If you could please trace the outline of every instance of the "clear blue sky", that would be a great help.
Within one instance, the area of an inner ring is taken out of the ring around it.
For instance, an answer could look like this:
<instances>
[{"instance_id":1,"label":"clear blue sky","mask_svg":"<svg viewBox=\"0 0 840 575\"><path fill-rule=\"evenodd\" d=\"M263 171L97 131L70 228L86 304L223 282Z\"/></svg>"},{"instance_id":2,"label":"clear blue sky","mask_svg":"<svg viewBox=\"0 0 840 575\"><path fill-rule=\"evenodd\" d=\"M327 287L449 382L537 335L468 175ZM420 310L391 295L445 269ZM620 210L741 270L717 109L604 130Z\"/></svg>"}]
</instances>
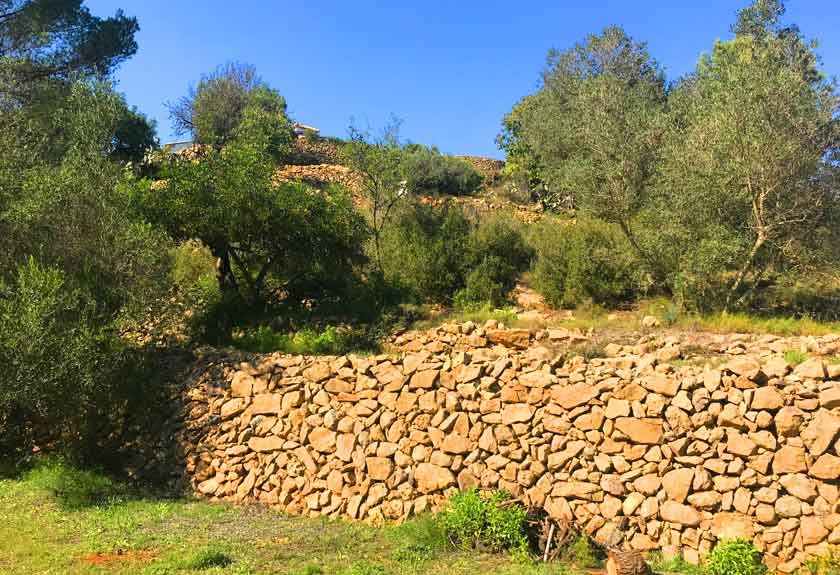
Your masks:
<instances>
[{"instance_id":1,"label":"clear blue sky","mask_svg":"<svg viewBox=\"0 0 840 575\"><path fill-rule=\"evenodd\" d=\"M670 80L691 70L702 51L708 51L716 38L727 38L736 11L749 0L710 0L696 1L654 0L527 1L509 2L491 1L255 0L87 0L92 13L105 16L120 8L139 19L138 53L117 71L118 89L126 94L128 101L156 120L162 142L173 140L164 102L177 100L204 73L229 60L254 64L263 78L286 98L293 119L320 128L323 135L345 136L352 116L362 125L380 126L393 114L404 120L402 136L416 142L436 145L444 152L502 157L493 142L503 116L519 98L535 88L549 47L564 48L612 23L622 26L635 38L646 41L653 56L664 65ZM840 75L840 7L837 0L789 0L786 21L797 23L808 38L818 38L824 69L829 75Z\"/></svg>"}]
</instances>

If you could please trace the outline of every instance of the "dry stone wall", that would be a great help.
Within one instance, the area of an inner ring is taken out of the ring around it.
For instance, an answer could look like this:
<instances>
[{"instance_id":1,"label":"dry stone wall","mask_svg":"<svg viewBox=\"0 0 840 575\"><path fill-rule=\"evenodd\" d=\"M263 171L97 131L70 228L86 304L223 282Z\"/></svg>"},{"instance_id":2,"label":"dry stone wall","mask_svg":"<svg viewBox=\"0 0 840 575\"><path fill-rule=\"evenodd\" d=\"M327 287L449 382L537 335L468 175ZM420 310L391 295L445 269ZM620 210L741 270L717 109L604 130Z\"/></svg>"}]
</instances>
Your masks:
<instances>
[{"instance_id":1,"label":"dry stone wall","mask_svg":"<svg viewBox=\"0 0 840 575\"><path fill-rule=\"evenodd\" d=\"M208 366L186 393L187 413L182 440L190 479L197 494L214 499L261 502L293 513L382 522L441 508L451 491L475 486L508 490L528 505L543 506L552 517L569 520L605 545L680 554L695 563L721 538L738 536L753 540L771 567L791 573L809 556L821 555L840 540L838 481L840 474L840 367L821 357L838 351L838 337L788 340L770 337L718 338L713 358L696 360L679 337L645 336L630 345L607 344L605 358L585 359L562 350L587 337L564 330L530 331L500 329L492 322L481 328L470 323L405 334L393 340L397 354L366 357L261 356L245 363L219 362ZM794 367L785 362L784 352L793 347L811 352L812 358Z\"/></svg>"}]
</instances>

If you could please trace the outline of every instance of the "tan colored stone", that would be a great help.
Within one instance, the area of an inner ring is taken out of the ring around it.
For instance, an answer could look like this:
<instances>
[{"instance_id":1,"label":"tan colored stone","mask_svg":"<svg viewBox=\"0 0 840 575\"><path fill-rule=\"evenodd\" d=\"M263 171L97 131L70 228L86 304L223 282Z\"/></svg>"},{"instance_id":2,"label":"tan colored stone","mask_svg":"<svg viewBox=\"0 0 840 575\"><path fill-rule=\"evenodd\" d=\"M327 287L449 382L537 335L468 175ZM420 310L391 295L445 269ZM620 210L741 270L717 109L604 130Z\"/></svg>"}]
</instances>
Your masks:
<instances>
[{"instance_id":1,"label":"tan colored stone","mask_svg":"<svg viewBox=\"0 0 840 575\"><path fill-rule=\"evenodd\" d=\"M279 394L261 394L256 396L255 395L251 404L248 408L249 413L254 415L265 414L278 415L282 410L282 396Z\"/></svg>"},{"instance_id":2,"label":"tan colored stone","mask_svg":"<svg viewBox=\"0 0 840 575\"><path fill-rule=\"evenodd\" d=\"M657 444L661 443L663 434L662 425L660 420L632 418L617 418L615 426L620 432L628 437L633 443L648 444Z\"/></svg>"},{"instance_id":3,"label":"tan colored stone","mask_svg":"<svg viewBox=\"0 0 840 575\"><path fill-rule=\"evenodd\" d=\"M712 535L719 539L729 539L738 538L752 541L754 534L754 525L752 519L743 513L721 512L714 515L710 530Z\"/></svg>"},{"instance_id":4,"label":"tan colored stone","mask_svg":"<svg viewBox=\"0 0 840 575\"><path fill-rule=\"evenodd\" d=\"M432 389L437 381L440 374L440 370L434 369L430 369L423 371L419 371L412 375L408 385L412 389Z\"/></svg>"},{"instance_id":5,"label":"tan colored stone","mask_svg":"<svg viewBox=\"0 0 840 575\"><path fill-rule=\"evenodd\" d=\"M249 397L252 393L253 381L254 381L252 376L242 371L238 371L234 375L232 379L230 390L233 397Z\"/></svg>"},{"instance_id":6,"label":"tan colored stone","mask_svg":"<svg viewBox=\"0 0 840 575\"><path fill-rule=\"evenodd\" d=\"M329 378L331 374L330 366L324 362L317 362L302 372L303 376L307 379L315 383L319 383Z\"/></svg>"},{"instance_id":7,"label":"tan colored stone","mask_svg":"<svg viewBox=\"0 0 840 575\"><path fill-rule=\"evenodd\" d=\"M757 448L756 444L746 436L734 431L730 430L727 439L727 452L742 457L748 457L752 455L756 452Z\"/></svg>"},{"instance_id":8,"label":"tan colored stone","mask_svg":"<svg viewBox=\"0 0 840 575\"><path fill-rule=\"evenodd\" d=\"M700 525L701 517L697 510L690 506L678 503L669 499L661 505L659 512L662 519L669 522L689 527L696 527Z\"/></svg>"},{"instance_id":9,"label":"tan colored stone","mask_svg":"<svg viewBox=\"0 0 840 575\"><path fill-rule=\"evenodd\" d=\"M679 503L683 503L689 494L694 477L695 471L691 468L681 468L667 472L662 479L662 485L669 499L673 500Z\"/></svg>"},{"instance_id":10,"label":"tan colored stone","mask_svg":"<svg viewBox=\"0 0 840 575\"><path fill-rule=\"evenodd\" d=\"M802 440L812 455L818 456L825 452L832 443L840 430L840 417L838 417L823 407L816 413L811 421L808 425L801 433Z\"/></svg>"},{"instance_id":11,"label":"tan colored stone","mask_svg":"<svg viewBox=\"0 0 840 575\"><path fill-rule=\"evenodd\" d=\"M834 384L830 388L820 391L819 396L819 402L821 407L828 409L832 409L840 407L840 385Z\"/></svg>"},{"instance_id":12,"label":"tan colored stone","mask_svg":"<svg viewBox=\"0 0 840 575\"><path fill-rule=\"evenodd\" d=\"M764 386L756 389L753 394L751 405L751 409L756 410L777 410L784 406L784 399L781 393L775 387L769 386Z\"/></svg>"},{"instance_id":13,"label":"tan colored stone","mask_svg":"<svg viewBox=\"0 0 840 575\"><path fill-rule=\"evenodd\" d=\"M365 460L366 468L367 472L371 479L378 481L386 481L390 476L393 471L394 466L392 461L388 458L378 457L367 457Z\"/></svg>"},{"instance_id":14,"label":"tan colored stone","mask_svg":"<svg viewBox=\"0 0 840 575\"><path fill-rule=\"evenodd\" d=\"M504 347L523 349L527 348L530 342L530 332L526 329L509 329L505 330L491 329L486 332L487 339L490 343L503 345Z\"/></svg>"},{"instance_id":15,"label":"tan colored stone","mask_svg":"<svg viewBox=\"0 0 840 575\"><path fill-rule=\"evenodd\" d=\"M615 419L619 417L626 417L630 415L630 403L628 400L620 399L614 397L609 399L604 414L607 419Z\"/></svg>"},{"instance_id":16,"label":"tan colored stone","mask_svg":"<svg viewBox=\"0 0 840 575\"><path fill-rule=\"evenodd\" d=\"M564 409L569 410L587 403L594 399L598 394L597 388L586 383L579 383L559 388L555 388L551 390L551 397L552 401Z\"/></svg>"},{"instance_id":17,"label":"tan colored stone","mask_svg":"<svg viewBox=\"0 0 840 575\"><path fill-rule=\"evenodd\" d=\"M650 391L668 397L674 397L679 389L679 381L674 378L669 377L663 374L656 373L645 377L642 380L642 385Z\"/></svg>"},{"instance_id":18,"label":"tan colored stone","mask_svg":"<svg viewBox=\"0 0 840 575\"><path fill-rule=\"evenodd\" d=\"M807 471L807 466L804 449L790 445L786 445L777 451L773 457L772 466L773 472L777 474L795 473Z\"/></svg>"},{"instance_id":19,"label":"tan colored stone","mask_svg":"<svg viewBox=\"0 0 840 575\"><path fill-rule=\"evenodd\" d=\"M414 477L418 490L422 493L426 494L441 490L456 484L456 479L450 470L430 463L421 463L417 465Z\"/></svg>"},{"instance_id":20,"label":"tan colored stone","mask_svg":"<svg viewBox=\"0 0 840 575\"><path fill-rule=\"evenodd\" d=\"M822 379L826 377L826 371L824 362L818 356L807 360L799 364L794 368L793 373L803 378L818 379Z\"/></svg>"},{"instance_id":21,"label":"tan colored stone","mask_svg":"<svg viewBox=\"0 0 840 575\"><path fill-rule=\"evenodd\" d=\"M530 405L523 403L518 403L514 404L505 404L502 409L502 423L505 425L510 425L514 423L530 421L534 414L535 408Z\"/></svg>"},{"instance_id":22,"label":"tan colored stone","mask_svg":"<svg viewBox=\"0 0 840 575\"><path fill-rule=\"evenodd\" d=\"M799 473L795 473L782 476L778 481L787 492L801 500L811 502L818 496L815 481L810 478L806 475Z\"/></svg>"},{"instance_id":23,"label":"tan colored stone","mask_svg":"<svg viewBox=\"0 0 840 575\"><path fill-rule=\"evenodd\" d=\"M252 450L258 452L265 452L281 450L284 443L284 439L274 436L269 436L267 437L251 437L248 441L248 447Z\"/></svg>"},{"instance_id":24,"label":"tan colored stone","mask_svg":"<svg viewBox=\"0 0 840 575\"><path fill-rule=\"evenodd\" d=\"M455 454L464 454L472 451L473 445L469 438L456 433L450 433L445 438L440 449L446 453Z\"/></svg>"},{"instance_id":25,"label":"tan colored stone","mask_svg":"<svg viewBox=\"0 0 840 575\"><path fill-rule=\"evenodd\" d=\"M757 380L761 373L761 364L753 357L744 355L734 358L727 363L725 368L736 375L744 377L751 380Z\"/></svg>"},{"instance_id":26,"label":"tan colored stone","mask_svg":"<svg viewBox=\"0 0 840 575\"><path fill-rule=\"evenodd\" d=\"M810 468L809 473L812 476L819 479L830 481L840 478L840 457L825 453L818 458Z\"/></svg>"},{"instance_id":27,"label":"tan colored stone","mask_svg":"<svg viewBox=\"0 0 840 575\"><path fill-rule=\"evenodd\" d=\"M222 405L220 409L220 417L224 420L229 419L243 412L246 406L246 399L242 398L237 398L229 400Z\"/></svg>"},{"instance_id":28,"label":"tan colored stone","mask_svg":"<svg viewBox=\"0 0 840 575\"><path fill-rule=\"evenodd\" d=\"M323 453L327 453L333 451L336 445L336 435L334 431L324 427L315 427L309 434L307 439L315 450Z\"/></svg>"},{"instance_id":29,"label":"tan colored stone","mask_svg":"<svg viewBox=\"0 0 840 575\"><path fill-rule=\"evenodd\" d=\"M800 523L800 530L802 538L802 543L805 545L813 545L821 542L828 536L829 532L824 525L821 519L815 516L806 516L801 518Z\"/></svg>"},{"instance_id":30,"label":"tan colored stone","mask_svg":"<svg viewBox=\"0 0 840 575\"><path fill-rule=\"evenodd\" d=\"M797 407L787 406L780 409L774 419L775 426L778 433L783 436L790 437L798 435L800 427L804 421L805 413Z\"/></svg>"}]
</instances>

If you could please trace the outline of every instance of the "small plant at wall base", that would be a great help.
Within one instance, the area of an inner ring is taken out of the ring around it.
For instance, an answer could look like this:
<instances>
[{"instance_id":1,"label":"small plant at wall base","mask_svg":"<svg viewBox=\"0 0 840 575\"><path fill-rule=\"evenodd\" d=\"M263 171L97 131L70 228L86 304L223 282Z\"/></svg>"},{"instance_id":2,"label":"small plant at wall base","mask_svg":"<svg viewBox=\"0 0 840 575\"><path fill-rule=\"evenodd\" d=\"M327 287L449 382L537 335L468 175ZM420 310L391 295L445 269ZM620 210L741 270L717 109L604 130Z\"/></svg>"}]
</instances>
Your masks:
<instances>
[{"instance_id":1,"label":"small plant at wall base","mask_svg":"<svg viewBox=\"0 0 840 575\"><path fill-rule=\"evenodd\" d=\"M525 530L526 511L521 505L512 501L506 492L496 491L482 493L473 488L453 495L446 510L442 514L441 520L445 531L451 542L458 547L471 548L487 548L494 551L508 550L517 553L528 553L528 542Z\"/></svg>"},{"instance_id":2,"label":"small plant at wall base","mask_svg":"<svg viewBox=\"0 0 840 575\"><path fill-rule=\"evenodd\" d=\"M741 539L730 539L719 542L709 555L707 561L707 570L710 575L763 575L767 572L767 568L761 561L761 555L751 542Z\"/></svg>"}]
</instances>

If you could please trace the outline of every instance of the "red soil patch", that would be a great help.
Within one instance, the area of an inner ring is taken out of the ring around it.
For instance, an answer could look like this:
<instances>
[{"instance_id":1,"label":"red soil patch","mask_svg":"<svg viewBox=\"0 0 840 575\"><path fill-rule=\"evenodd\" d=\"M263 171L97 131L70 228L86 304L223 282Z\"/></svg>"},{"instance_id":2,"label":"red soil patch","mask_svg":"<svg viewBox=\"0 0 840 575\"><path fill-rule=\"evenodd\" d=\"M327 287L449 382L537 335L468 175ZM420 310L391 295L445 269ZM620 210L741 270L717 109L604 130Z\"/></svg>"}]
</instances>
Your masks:
<instances>
[{"instance_id":1,"label":"red soil patch","mask_svg":"<svg viewBox=\"0 0 840 575\"><path fill-rule=\"evenodd\" d=\"M141 562L148 562L152 560L157 553L149 550L127 551L119 549L115 552L109 553L91 553L81 558L82 562L92 565L102 565L111 563L128 562L134 561Z\"/></svg>"}]
</instances>

